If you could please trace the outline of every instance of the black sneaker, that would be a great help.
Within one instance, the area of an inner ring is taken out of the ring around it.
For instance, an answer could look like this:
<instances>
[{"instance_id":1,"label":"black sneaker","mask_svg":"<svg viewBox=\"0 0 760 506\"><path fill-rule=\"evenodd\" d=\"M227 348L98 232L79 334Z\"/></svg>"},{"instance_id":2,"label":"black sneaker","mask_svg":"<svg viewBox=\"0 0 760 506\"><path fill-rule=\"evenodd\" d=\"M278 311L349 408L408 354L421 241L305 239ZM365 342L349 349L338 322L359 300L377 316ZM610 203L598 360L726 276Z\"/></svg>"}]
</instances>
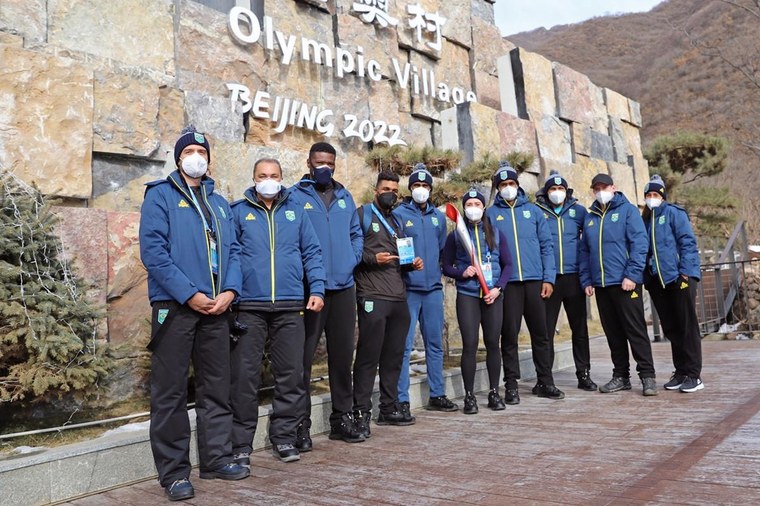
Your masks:
<instances>
[{"instance_id":1,"label":"black sneaker","mask_svg":"<svg viewBox=\"0 0 760 506\"><path fill-rule=\"evenodd\" d=\"M464 398L464 403L463 414L478 414L478 406L477 401L474 395L469 391Z\"/></svg>"},{"instance_id":2,"label":"black sneaker","mask_svg":"<svg viewBox=\"0 0 760 506\"><path fill-rule=\"evenodd\" d=\"M398 407L394 407L393 411L385 412L381 411L376 421L377 425L409 426L414 424L416 420L412 415L408 416L401 412L401 411Z\"/></svg>"},{"instance_id":3,"label":"black sneaker","mask_svg":"<svg viewBox=\"0 0 760 506\"><path fill-rule=\"evenodd\" d=\"M558 400L564 399L565 394L554 385L547 385L540 383L538 386L538 391L537 395L540 397Z\"/></svg>"},{"instance_id":4,"label":"black sneaker","mask_svg":"<svg viewBox=\"0 0 760 506\"><path fill-rule=\"evenodd\" d=\"M578 381L577 388L587 391L598 391L598 385L591 379L589 370L584 371L578 371L576 374Z\"/></svg>"},{"instance_id":5,"label":"black sneaker","mask_svg":"<svg viewBox=\"0 0 760 506\"><path fill-rule=\"evenodd\" d=\"M505 391L504 402L508 405L518 405L520 402L520 398L519 393L516 386L512 388L508 387L505 387Z\"/></svg>"},{"instance_id":6,"label":"black sneaker","mask_svg":"<svg viewBox=\"0 0 760 506\"><path fill-rule=\"evenodd\" d=\"M364 442L365 438L355 425L352 415L348 413L344 413L338 421L331 422L331 430L328 438L331 440L341 440L350 443Z\"/></svg>"},{"instance_id":7,"label":"black sneaker","mask_svg":"<svg viewBox=\"0 0 760 506\"><path fill-rule=\"evenodd\" d=\"M504 410L506 407L503 401L498 392L498 389L494 389L489 392L488 397L488 406L491 410L496 411Z\"/></svg>"},{"instance_id":8,"label":"black sneaker","mask_svg":"<svg viewBox=\"0 0 760 506\"><path fill-rule=\"evenodd\" d=\"M624 390L631 390L631 384L629 378L616 377L613 376L611 380L604 385L600 386L599 391L603 393L609 393L616 392Z\"/></svg>"},{"instance_id":9,"label":"black sneaker","mask_svg":"<svg viewBox=\"0 0 760 506\"><path fill-rule=\"evenodd\" d=\"M438 397L431 397L426 405L425 409L434 411L453 412L458 410L458 405L450 400L445 396Z\"/></svg>"},{"instance_id":10,"label":"black sneaker","mask_svg":"<svg viewBox=\"0 0 760 506\"><path fill-rule=\"evenodd\" d=\"M411 422L410 425L416 422L416 418L411 414L410 409L410 402L398 402L399 410L403 415L406 421Z\"/></svg>"},{"instance_id":11,"label":"black sneaker","mask_svg":"<svg viewBox=\"0 0 760 506\"><path fill-rule=\"evenodd\" d=\"M211 479L234 480L244 479L250 475L250 469L233 462L232 462L224 466L213 470L201 470L199 474L201 479Z\"/></svg>"},{"instance_id":12,"label":"black sneaker","mask_svg":"<svg viewBox=\"0 0 760 506\"><path fill-rule=\"evenodd\" d=\"M177 501L189 499L194 497L194 489L188 478L176 480L170 485L165 488L165 493L170 501Z\"/></svg>"},{"instance_id":13,"label":"black sneaker","mask_svg":"<svg viewBox=\"0 0 760 506\"><path fill-rule=\"evenodd\" d=\"M704 384L700 378L686 377L679 389L682 393L690 393L695 392L704 388Z\"/></svg>"},{"instance_id":14,"label":"black sneaker","mask_svg":"<svg viewBox=\"0 0 760 506\"><path fill-rule=\"evenodd\" d=\"M272 448L272 452L274 456L280 459L281 461L286 463L300 460L300 454L297 448L292 444L273 444Z\"/></svg>"},{"instance_id":15,"label":"black sneaker","mask_svg":"<svg viewBox=\"0 0 760 506\"><path fill-rule=\"evenodd\" d=\"M654 396L658 395L655 378L651 377L641 378L643 393L644 396Z\"/></svg>"},{"instance_id":16,"label":"black sneaker","mask_svg":"<svg viewBox=\"0 0 760 506\"><path fill-rule=\"evenodd\" d=\"M371 438L371 412L369 411L362 412L357 410L353 414L353 418L355 422L355 427L356 431L366 439Z\"/></svg>"},{"instance_id":17,"label":"black sneaker","mask_svg":"<svg viewBox=\"0 0 760 506\"><path fill-rule=\"evenodd\" d=\"M682 385L687 378L685 375L681 375L674 372L669 381L664 384L664 388L667 390L679 390Z\"/></svg>"},{"instance_id":18,"label":"black sneaker","mask_svg":"<svg viewBox=\"0 0 760 506\"><path fill-rule=\"evenodd\" d=\"M539 395L539 389L541 384L539 383L535 383L537 384L533 386L531 391L532 395Z\"/></svg>"},{"instance_id":19,"label":"black sneaker","mask_svg":"<svg viewBox=\"0 0 760 506\"><path fill-rule=\"evenodd\" d=\"M296 433L296 438L294 446L298 449L300 453L303 453L311 451L313 447L313 443L310 436L310 432L311 420L306 420L297 426Z\"/></svg>"},{"instance_id":20,"label":"black sneaker","mask_svg":"<svg viewBox=\"0 0 760 506\"><path fill-rule=\"evenodd\" d=\"M233 458L233 462L239 465L250 467L250 452L242 452L234 454Z\"/></svg>"}]
</instances>

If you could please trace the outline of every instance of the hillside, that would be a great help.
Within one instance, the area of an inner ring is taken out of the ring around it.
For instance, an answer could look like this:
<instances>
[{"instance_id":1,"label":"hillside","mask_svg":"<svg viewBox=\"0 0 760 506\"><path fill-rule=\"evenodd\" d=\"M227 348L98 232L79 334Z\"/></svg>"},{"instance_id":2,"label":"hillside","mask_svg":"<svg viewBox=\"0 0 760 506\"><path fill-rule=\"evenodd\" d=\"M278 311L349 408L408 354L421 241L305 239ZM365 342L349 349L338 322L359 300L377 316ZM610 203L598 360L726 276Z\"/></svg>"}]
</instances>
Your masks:
<instances>
[{"instance_id":1,"label":"hillside","mask_svg":"<svg viewBox=\"0 0 760 506\"><path fill-rule=\"evenodd\" d=\"M748 185L760 166L760 151L753 153L745 144L760 145L760 87L725 62L718 54L733 63L746 62L760 68L760 8L756 0L737 0L733 2L755 10L757 14L720 0L667 0L649 12L596 18L580 23L522 33L505 37L511 42L587 74L597 84L614 89L640 102L644 124L642 140L646 148L657 136L681 130L690 130L730 138L734 148L727 176L721 176L718 184L729 184L736 195L743 199L741 217L749 222L752 240L760 240L760 220L754 219L760 211L760 204L753 194L753 185ZM702 46L695 48L686 32ZM756 84L760 76L755 69Z\"/></svg>"}]
</instances>

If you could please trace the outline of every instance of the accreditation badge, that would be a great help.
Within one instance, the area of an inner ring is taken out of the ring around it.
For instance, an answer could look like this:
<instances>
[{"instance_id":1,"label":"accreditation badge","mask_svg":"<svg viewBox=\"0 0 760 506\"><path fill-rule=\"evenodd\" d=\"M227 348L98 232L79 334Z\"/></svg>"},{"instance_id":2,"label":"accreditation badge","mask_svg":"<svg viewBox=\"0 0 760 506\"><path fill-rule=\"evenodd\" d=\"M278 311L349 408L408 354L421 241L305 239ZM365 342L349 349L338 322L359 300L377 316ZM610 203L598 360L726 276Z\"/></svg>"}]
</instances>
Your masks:
<instances>
[{"instance_id":1,"label":"accreditation badge","mask_svg":"<svg viewBox=\"0 0 760 506\"><path fill-rule=\"evenodd\" d=\"M402 265L407 265L413 263L415 257L414 246L412 237L405 237L403 238L397 238L396 242L399 258L399 263Z\"/></svg>"},{"instance_id":2,"label":"accreditation badge","mask_svg":"<svg viewBox=\"0 0 760 506\"><path fill-rule=\"evenodd\" d=\"M218 258L217 243L215 239L209 237L209 246L211 265L212 271L214 274L218 274Z\"/></svg>"},{"instance_id":3,"label":"accreditation badge","mask_svg":"<svg viewBox=\"0 0 760 506\"><path fill-rule=\"evenodd\" d=\"M493 287L493 275L492 266L491 262L481 263L481 269L483 273L487 287Z\"/></svg>"}]
</instances>

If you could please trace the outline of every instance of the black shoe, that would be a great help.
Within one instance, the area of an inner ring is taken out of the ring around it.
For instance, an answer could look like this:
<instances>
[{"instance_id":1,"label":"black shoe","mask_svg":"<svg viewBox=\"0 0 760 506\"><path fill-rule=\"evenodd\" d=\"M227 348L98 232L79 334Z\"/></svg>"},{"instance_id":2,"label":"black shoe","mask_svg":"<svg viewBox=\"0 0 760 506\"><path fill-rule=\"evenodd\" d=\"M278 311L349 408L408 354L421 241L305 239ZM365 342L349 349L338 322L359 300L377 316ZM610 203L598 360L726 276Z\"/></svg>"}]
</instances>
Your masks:
<instances>
[{"instance_id":1,"label":"black shoe","mask_svg":"<svg viewBox=\"0 0 760 506\"><path fill-rule=\"evenodd\" d=\"M464 403L463 414L478 414L478 406L477 401L473 393L468 392L464 399Z\"/></svg>"},{"instance_id":2,"label":"black shoe","mask_svg":"<svg viewBox=\"0 0 760 506\"><path fill-rule=\"evenodd\" d=\"M400 408L394 406L393 411L384 412L381 410L376 422L379 425L410 426L414 424L416 420L412 415L407 416L401 412Z\"/></svg>"},{"instance_id":3,"label":"black shoe","mask_svg":"<svg viewBox=\"0 0 760 506\"><path fill-rule=\"evenodd\" d=\"M165 488L165 493L170 501L178 501L193 498L194 496L194 489L188 478L176 480L170 485Z\"/></svg>"},{"instance_id":4,"label":"black shoe","mask_svg":"<svg viewBox=\"0 0 760 506\"><path fill-rule=\"evenodd\" d=\"M683 382L679 388L680 392L687 393L692 393L704 389L704 385L701 379L697 377L687 377Z\"/></svg>"},{"instance_id":5,"label":"black shoe","mask_svg":"<svg viewBox=\"0 0 760 506\"><path fill-rule=\"evenodd\" d=\"M406 421L411 421L410 425L416 422L416 418L411 414L410 409L410 402L398 402L399 410L403 415Z\"/></svg>"},{"instance_id":6,"label":"black shoe","mask_svg":"<svg viewBox=\"0 0 760 506\"><path fill-rule=\"evenodd\" d=\"M658 394L655 378L649 377L641 379L643 391L643 396L657 396Z\"/></svg>"},{"instance_id":7,"label":"black shoe","mask_svg":"<svg viewBox=\"0 0 760 506\"><path fill-rule=\"evenodd\" d=\"M541 384L537 382L536 385L533 386L531 391L532 395L539 395L539 389Z\"/></svg>"},{"instance_id":8,"label":"black shoe","mask_svg":"<svg viewBox=\"0 0 760 506\"><path fill-rule=\"evenodd\" d=\"M664 384L664 388L667 390L679 390L682 385L687 378L686 376L674 372L669 381Z\"/></svg>"},{"instance_id":9,"label":"black shoe","mask_svg":"<svg viewBox=\"0 0 760 506\"><path fill-rule=\"evenodd\" d=\"M296 438L294 446L298 449L300 453L303 453L311 451L313 447L313 443L310 435L310 431L311 421L308 419L298 425L296 432Z\"/></svg>"},{"instance_id":10,"label":"black shoe","mask_svg":"<svg viewBox=\"0 0 760 506\"><path fill-rule=\"evenodd\" d=\"M597 391L598 386L590 377L590 371L588 370L575 372L578 380L578 384L577 388L587 391Z\"/></svg>"},{"instance_id":11,"label":"black shoe","mask_svg":"<svg viewBox=\"0 0 760 506\"><path fill-rule=\"evenodd\" d=\"M599 391L603 393L609 393L616 392L624 390L631 390L631 384L629 378L616 377L612 376L614 377L607 383L605 385L599 386Z\"/></svg>"},{"instance_id":12,"label":"black shoe","mask_svg":"<svg viewBox=\"0 0 760 506\"><path fill-rule=\"evenodd\" d=\"M505 387L505 391L504 402L508 405L518 405L520 402L520 398L519 393L516 387L512 388L508 387Z\"/></svg>"},{"instance_id":13,"label":"black shoe","mask_svg":"<svg viewBox=\"0 0 760 506\"><path fill-rule=\"evenodd\" d=\"M250 467L250 452L242 452L234 454L233 458L233 462L239 465Z\"/></svg>"},{"instance_id":14,"label":"black shoe","mask_svg":"<svg viewBox=\"0 0 760 506\"><path fill-rule=\"evenodd\" d=\"M424 409L435 411L449 412L453 412L458 410L458 405L450 400L445 396L438 397L431 397Z\"/></svg>"},{"instance_id":15,"label":"black shoe","mask_svg":"<svg viewBox=\"0 0 760 506\"><path fill-rule=\"evenodd\" d=\"M506 406L503 401L499 394L497 389L494 389L489 392L488 397L488 407L492 410L497 411L504 410Z\"/></svg>"},{"instance_id":16,"label":"black shoe","mask_svg":"<svg viewBox=\"0 0 760 506\"><path fill-rule=\"evenodd\" d=\"M328 436L330 440L341 440L350 443L364 442L365 438L359 430L358 431L351 413L344 413L338 421L331 422L331 430L329 436Z\"/></svg>"},{"instance_id":17,"label":"black shoe","mask_svg":"<svg viewBox=\"0 0 760 506\"><path fill-rule=\"evenodd\" d=\"M300 460L300 454L298 450L294 445L290 444L273 444L272 448L272 452L274 456L278 458L283 462L292 462Z\"/></svg>"},{"instance_id":18,"label":"black shoe","mask_svg":"<svg viewBox=\"0 0 760 506\"><path fill-rule=\"evenodd\" d=\"M244 479L250 475L250 469L233 462L232 462L222 467L214 470L200 471L199 475L201 479L211 479L234 480Z\"/></svg>"},{"instance_id":19,"label":"black shoe","mask_svg":"<svg viewBox=\"0 0 760 506\"><path fill-rule=\"evenodd\" d=\"M540 397L558 400L565 398L565 394L554 385L548 385L540 383L538 386L538 390L537 395Z\"/></svg>"},{"instance_id":20,"label":"black shoe","mask_svg":"<svg viewBox=\"0 0 760 506\"><path fill-rule=\"evenodd\" d=\"M371 412L369 411L362 412L357 410L353 414L353 418L355 422L355 427L356 431L366 439L371 438Z\"/></svg>"}]
</instances>

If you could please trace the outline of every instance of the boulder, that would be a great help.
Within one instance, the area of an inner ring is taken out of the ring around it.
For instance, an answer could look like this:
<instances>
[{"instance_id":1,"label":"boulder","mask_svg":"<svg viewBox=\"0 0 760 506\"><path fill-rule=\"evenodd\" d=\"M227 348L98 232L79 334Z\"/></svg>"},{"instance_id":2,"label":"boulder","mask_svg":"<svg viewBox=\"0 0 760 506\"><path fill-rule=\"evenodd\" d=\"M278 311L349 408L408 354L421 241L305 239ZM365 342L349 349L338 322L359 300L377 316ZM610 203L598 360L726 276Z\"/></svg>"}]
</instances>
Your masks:
<instances>
[{"instance_id":1,"label":"boulder","mask_svg":"<svg viewBox=\"0 0 760 506\"><path fill-rule=\"evenodd\" d=\"M47 38L48 12L47 0L3 0L0 11L0 36L4 37L9 36L8 32L21 36L27 47L36 46L45 43Z\"/></svg>"},{"instance_id":2,"label":"boulder","mask_svg":"<svg viewBox=\"0 0 760 506\"><path fill-rule=\"evenodd\" d=\"M593 86L588 76L556 62L552 64L554 72L554 83L556 91L558 116L562 119L589 126L593 124L594 114L592 91Z\"/></svg>"},{"instance_id":3,"label":"boulder","mask_svg":"<svg viewBox=\"0 0 760 506\"><path fill-rule=\"evenodd\" d=\"M573 159L569 124L555 116L545 115L538 122L534 121L538 145L539 153L542 158L554 160L564 163L571 163Z\"/></svg>"},{"instance_id":4,"label":"boulder","mask_svg":"<svg viewBox=\"0 0 760 506\"><path fill-rule=\"evenodd\" d=\"M607 107L607 112L610 117L629 122L631 122L629 103L628 98L608 88L603 88L605 103Z\"/></svg>"},{"instance_id":5,"label":"boulder","mask_svg":"<svg viewBox=\"0 0 760 506\"><path fill-rule=\"evenodd\" d=\"M518 47L510 52L518 112L520 117L526 119L531 119L535 122L541 121L544 116L556 116L556 106L552 64L549 60L537 54Z\"/></svg>"}]
</instances>

